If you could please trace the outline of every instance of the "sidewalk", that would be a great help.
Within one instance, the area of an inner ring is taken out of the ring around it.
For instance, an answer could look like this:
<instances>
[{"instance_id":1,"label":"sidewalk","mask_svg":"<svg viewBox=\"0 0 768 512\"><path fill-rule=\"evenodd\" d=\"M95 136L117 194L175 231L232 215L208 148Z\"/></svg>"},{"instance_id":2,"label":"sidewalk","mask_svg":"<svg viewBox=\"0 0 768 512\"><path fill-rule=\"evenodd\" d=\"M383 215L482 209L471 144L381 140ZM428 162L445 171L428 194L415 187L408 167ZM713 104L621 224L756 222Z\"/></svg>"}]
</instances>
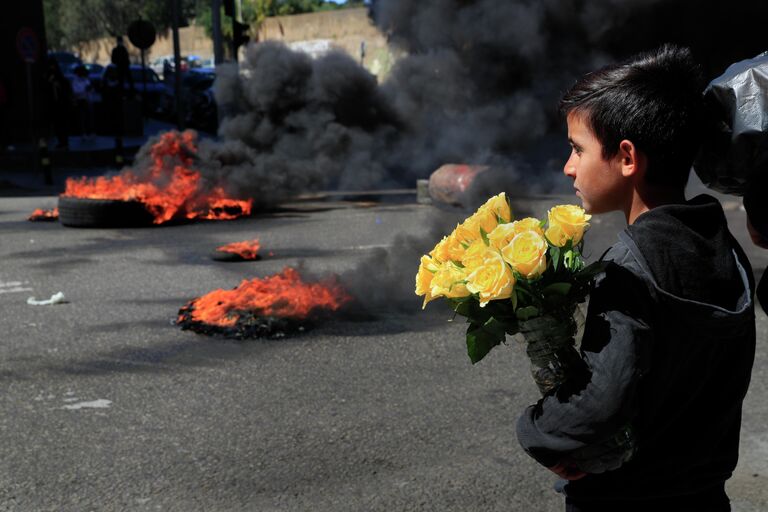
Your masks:
<instances>
[{"instance_id":1,"label":"sidewalk","mask_svg":"<svg viewBox=\"0 0 768 512\"><path fill-rule=\"evenodd\" d=\"M128 136L123 138L123 151L124 163L120 165L116 162L115 143L114 136L95 136L91 137L69 136L69 147L61 149L56 148L57 141L55 137L48 138L48 146L53 184L46 184L42 169L36 161L37 155L36 147L29 143L15 146L0 152L0 196L56 195L63 191L66 178L74 176L97 176L116 171L129 164L138 150L150 137L166 131L176 129L175 125L155 119L145 119L144 124L144 133L140 136Z\"/></svg>"}]
</instances>

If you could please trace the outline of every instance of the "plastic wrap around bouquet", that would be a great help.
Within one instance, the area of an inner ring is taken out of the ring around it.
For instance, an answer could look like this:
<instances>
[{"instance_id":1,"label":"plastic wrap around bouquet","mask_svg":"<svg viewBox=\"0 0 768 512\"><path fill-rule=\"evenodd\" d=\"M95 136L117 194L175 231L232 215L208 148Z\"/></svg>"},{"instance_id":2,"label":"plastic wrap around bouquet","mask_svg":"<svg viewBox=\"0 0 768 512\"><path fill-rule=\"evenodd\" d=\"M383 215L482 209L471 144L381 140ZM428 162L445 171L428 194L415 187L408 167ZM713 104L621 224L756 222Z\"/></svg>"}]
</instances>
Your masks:
<instances>
[{"instance_id":1,"label":"plastic wrap around bouquet","mask_svg":"<svg viewBox=\"0 0 768 512\"><path fill-rule=\"evenodd\" d=\"M482 360L495 346L506 342L506 335L518 335L524 341L534 381L543 395L564 383L570 373L584 368L584 363L575 346L580 304L585 301L596 275L603 271L607 263L600 261L586 265L582 257L583 239L590 217L577 205L558 205L550 209L545 220L529 217L514 221L505 193L491 198L421 259L416 279L416 294L424 297L423 308L431 301L441 297L448 300L456 314L467 317L466 346L472 364ZM580 464L596 473L629 460L634 450L632 431L627 427L611 439L582 453Z\"/></svg>"}]
</instances>

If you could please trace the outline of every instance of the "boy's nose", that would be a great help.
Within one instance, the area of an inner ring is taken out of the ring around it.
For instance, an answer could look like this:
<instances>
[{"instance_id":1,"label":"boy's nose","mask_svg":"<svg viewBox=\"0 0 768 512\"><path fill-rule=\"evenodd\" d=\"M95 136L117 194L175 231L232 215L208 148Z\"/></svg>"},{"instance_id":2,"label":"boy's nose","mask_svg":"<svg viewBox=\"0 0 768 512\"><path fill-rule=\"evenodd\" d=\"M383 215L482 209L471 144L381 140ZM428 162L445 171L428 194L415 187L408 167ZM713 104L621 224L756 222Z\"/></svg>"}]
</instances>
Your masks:
<instances>
[{"instance_id":1,"label":"boy's nose","mask_svg":"<svg viewBox=\"0 0 768 512\"><path fill-rule=\"evenodd\" d=\"M576 166L574 162L573 163L573 159L571 156L566 162L563 169L564 174L572 178L575 178L576 174Z\"/></svg>"}]
</instances>

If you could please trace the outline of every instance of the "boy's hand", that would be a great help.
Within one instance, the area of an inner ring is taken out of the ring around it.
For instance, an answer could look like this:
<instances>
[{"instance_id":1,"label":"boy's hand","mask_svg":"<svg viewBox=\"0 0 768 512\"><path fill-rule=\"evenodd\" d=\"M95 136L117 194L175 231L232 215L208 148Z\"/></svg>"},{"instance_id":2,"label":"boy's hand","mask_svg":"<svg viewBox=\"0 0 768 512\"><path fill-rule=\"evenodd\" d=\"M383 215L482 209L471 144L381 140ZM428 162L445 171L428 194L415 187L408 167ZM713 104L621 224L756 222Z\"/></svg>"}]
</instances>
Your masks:
<instances>
[{"instance_id":1,"label":"boy's hand","mask_svg":"<svg viewBox=\"0 0 768 512\"><path fill-rule=\"evenodd\" d=\"M554 466L552 466L547 468L562 478L568 480L577 480L587 476L587 473L580 471L573 463L565 461L561 461Z\"/></svg>"},{"instance_id":2,"label":"boy's hand","mask_svg":"<svg viewBox=\"0 0 768 512\"><path fill-rule=\"evenodd\" d=\"M748 232L752 240L755 245L764 249L768 249L768 238L766 238L759 232L755 229L751 222L749 218L747 218L747 226Z\"/></svg>"}]
</instances>

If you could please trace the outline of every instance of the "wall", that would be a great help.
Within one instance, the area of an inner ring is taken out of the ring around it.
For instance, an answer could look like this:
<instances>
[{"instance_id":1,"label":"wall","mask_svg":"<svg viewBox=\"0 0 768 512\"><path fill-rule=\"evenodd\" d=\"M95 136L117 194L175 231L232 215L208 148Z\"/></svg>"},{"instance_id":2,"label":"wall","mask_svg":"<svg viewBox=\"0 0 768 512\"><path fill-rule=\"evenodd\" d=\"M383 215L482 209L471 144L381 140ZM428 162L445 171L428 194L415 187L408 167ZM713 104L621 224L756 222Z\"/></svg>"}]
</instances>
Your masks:
<instances>
[{"instance_id":1,"label":"wall","mask_svg":"<svg viewBox=\"0 0 768 512\"><path fill-rule=\"evenodd\" d=\"M213 47L212 40L208 38L203 27L191 25L179 29L179 38L182 55L197 55L203 58L213 58ZM109 64L111 51L117 42L112 38L105 38L92 41L81 46L77 50L84 62L97 62L101 64ZM169 29L166 33L159 33L154 44L146 53L145 57L148 63L156 58L173 55L173 44L172 33ZM141 58L139 49L133 47L125 35L125 43L131 57L132 62L139 63Z\"/></svg>"},{"instance_id":2,"label":"wall","mask_svg":"<svg viewBox=\"0 0 768 512\"><path fill-rule=\"evenodd\" d=\"M258 31L258 40L273 40L282 41L295 48L313 46L317 48L328 46L345 51L357 61L361 60L361 43L365 42L365 56L362 64L381 80L389 71L399 55L395 50L390 48L382 32L371 22L366 7L267 18Z\"/></svg>"},{"instance_id":3,"label":"wall","mask_svg":"<svg viewBox=\"0 0 768 512\"><path fill-rule=\"evenodd\" d=\"M326 49L333 48L343 50L359 62L361 58L361 43L365 42L365 55L362 61L366 68L381 79L388 73L399 54L388 46L386 39L379 29L370 21L366 7L267 18L253 37L259 41L273 40L281 41L294 48L317 54ZM207 36L203 27L193 25L180 29L180 43L183 55L193 54L205 58L211 58L213 54L213 43ZM77 49L85 62L108 63L115 41L111 38L93 41ZM147 53L147 61L151 62L155 58L173 54L171 31L158 36L155 43ZM127 46L134 62L140 62L140 52L130 44L125 36Z\"/></svg>"}]
</instances>

